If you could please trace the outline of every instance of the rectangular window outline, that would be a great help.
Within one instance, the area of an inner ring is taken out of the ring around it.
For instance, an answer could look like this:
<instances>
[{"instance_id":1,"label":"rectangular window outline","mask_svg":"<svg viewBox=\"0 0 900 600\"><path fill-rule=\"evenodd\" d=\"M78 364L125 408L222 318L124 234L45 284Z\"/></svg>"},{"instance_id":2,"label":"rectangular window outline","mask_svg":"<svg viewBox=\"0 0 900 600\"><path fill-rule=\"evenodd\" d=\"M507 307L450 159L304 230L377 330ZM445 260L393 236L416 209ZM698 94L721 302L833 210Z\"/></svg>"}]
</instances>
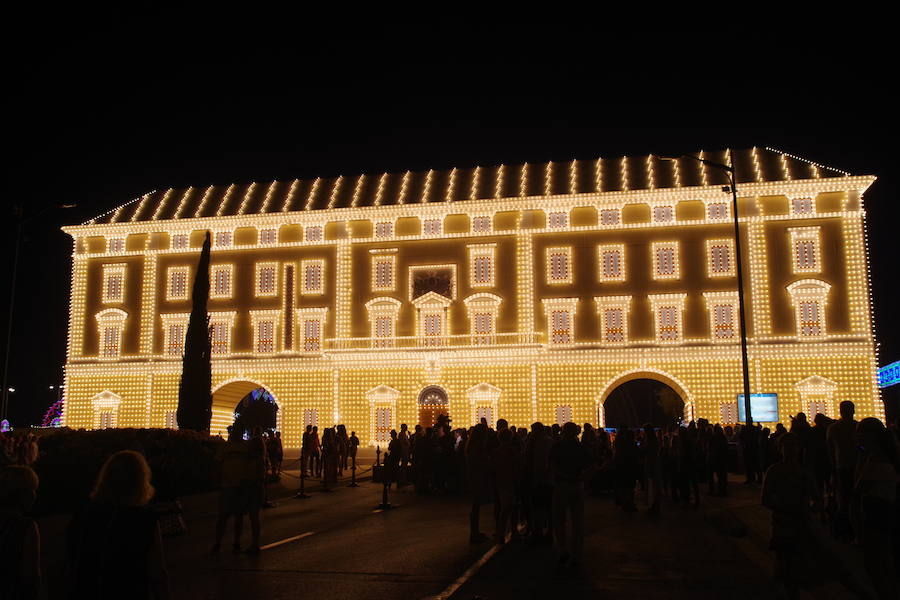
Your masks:
<instances>
[{"instance_id":1,"label":"rectangular window outline","mask_svg":"<svg viewBox=\"0 0 900 600\"><path fill-rule=\"evenodd\" d=\"M122 334L123 326L119 323L102 323L100 326L101 337L100 342L100 355L104 358L113 358L121 356L122 344Z\"/></svg>"},{"instance_id":2,"label":"rectangular window outline","mask_svg":"<svg viewBox=\"0 0 900 600\"><path fill-rule=\"evenodd\" d=\"M600 341L602 346L620 346L629 344L629 315L632 296L602 296L594 298L600 324ZM619 310L620 322L610 324L609 320L611 313ZM618 338L614 340L613 335Z\"/></svg>"},{"instance_id":3,"label":"rectangular window outline","mask_svg":"<svg viewBox=\"0 0 900 600\"><path fill-rule=\"evenodd\" d=\"M233 246L234 236L233 230L221 230L213 232L213 242L212 246L216 248L224 248Z\"/></svg>"},{"instance_id":4,"label":"rectangular window outline","mask_svg":"<svg viewBox=\"0 0 900 600\"><path fill-rule=\"evenodd\" d=\"M647 296L651 303L654 321L655 339L657 343L667 345L683 343L684 338L684 318L683 314L686 294L659 294ZM673 322L669 323L663 323L664 319Z\"/></svg>"},{"instance_id":5,"label":"rectangular window outline","mask_svg":"<svg viewBox=\"0 0 900 600\"><path fill-rule=\"evenodd\" d=\"M114 264L112 265L103 265L102 272L102 302L105 304L120 304L125 302L126 264Z\"/></svg>"},{"instance_id":6,"label":"rectangular window outline","mask_svg":"<svg viewBox=\"0 0 900 600\"><path fill-rule=\"evenodd\" d=\"M107 243L107 252L111 254L121 254L125 252L126 246L126 239L127 238L123 237L116 236L108 238Z\"/></svg>"},{"instance_id":7,"label":"rectangular window outline","mask_svg":"<svg viewBox=\"0 0 900 600\"><path fill-rule=\"evenodd\" d=\"M728 202L721 201L719 202L709 202L706 204L705 211L707 220L712 221L723 221L729 219L730 207Z\"/></svg>"},{"instance_id":8,"label":"rectangular window outline","mask_svg":"<svg viewBox=\"0 0 900 600\"><path fill-rule=\"evenodd\" d=\"M547 344L551 346L565 346L573 344L575 340L575 319L577 311L578 298L544 298L542 302L546 321L547 333Z\"/></svg>"},{"instance_id":9,"label":"rectangular window outline","mask_svg":"<svg viewBox=\"0 0 900 600\"><path fill-rule=\"evenodd\" d=\"M326 261L323 259L315 259L311 260L301 260L301 295L320 295L325 293L325 271ZM317 266L319 271L318 278L318 283L314 280L310 280L311 274L310 269L315 269Z\"/></svg>"},{"instance_id":10,"label":"rectangular window outline","mask_svg":"<svg viewBox=\"0 0 900 600\"><path fill-rule=\"evenodd\" d=\"M738 316L739 306L739 299L736 291L724 291L720 292L709 292L703 293L709 315L710 339L713 343L733 343L739 341L740 337ZM720 318L725 314L722 307L727 307L730 318L730 323L721 322ZM719 334L723 331L730 331L732 335L726 336Z\"/></svg>"},{"instance_id":11,"label":"rectangular window outline","mask_svg":"<svg viewBox=\"0 0 900 600\"><path fill-rule=\"evenodd\" d=\"M371 286L373 291L394 291L396 288L396 268L397 258L396 254L374 254L371 259Z\"/></svg>"},{"instance_id":12,"label":"rectangular window outline","mask_svg":"<svg viewBox=\"0 0 900 600\"><path fill-rule=\"evenodd\" d=\"M574 268L573 261L573 252L571 246L556 246L552 247L547 247L545 251L545 282L552 285L561 285L572 284L574 280L573 275ZM553 272L560 269L565 269L565 274Z\"/></svg>"},{"instance_id":13,"label":"rectangular window outline","mask_svg":"<svg viewBox=\"0 0 900 600\"><path fill-rule=\"evenodd\" d=\"M821 235L819 227L788 228L791 241L791 260L793 273L818 273L822 271L821 248Z\"/></svg>"},{"instance_id":14,"label":"rectangular window outline","mask_svg":"<svg viewBox=\"0 0 900 600\"><path fill-rule=\"evenodd\" d=\"M171 249L181 250L189 248L190 242L190 235L187 233L173 233L171 239Z\"/></svg>"},{"instance_id":15,"label":"rectangular window outline","mask_svg":"<svg viewBox=\"0 0 900 600\"><path fill-rule=\"evenodd\" d=\"M815 214L815 200L811 197L795 197L790 199L791 205L791 215L796 215L803 216Z\"/></svg>"},{"instance_id":16,"label":"rectangular window outline","mask_svg":"<svg viewBox=\"0 0 900 600\"><path fill-rule=\"evenodd\" d=\"M389 238L394 236L394 221L382 221L380 222L376 222L375 227L375 238Z\"/></svg>"},{"instance_id":17,"label":"rectangular window outline","mask_svg":"<svg viewBox=\"0 0 900 600\"><path fill-rule=\"evenodd\" d=\"M277 244L278 232L276 228L272 228L259 229L259 245L269 246Z\"/></svg>"},{"instance_id":18,"label":"rectangular window outline","mask_svg":"<svg viewBox=\"0 0 900 600\"><path fill-rule=\"evenodd\" d=\"M706 241L707 270L707 274L709 278L722 277L734 277L736 273L736 268L734 250L734 240L729 238L723 239L711 239ZM721 261L723 254L727 261L726 268L722 268Z\"/></svg>"},{"instance_id":19,"label":"rectangular window outline","mask_svg":"<svg viewBox=\"0 0 900 600\"><path fill-rule=\"evenodd\" d=\"M229 356L232 352L233 329L236 312L231 311L227 312L213 312L209 313L209 329L212 356L223 357Z\"/></svg>"},{"instance_id":20,"label":"rectangular window outline","mask_svg":"<svg viewBox=\"0 0 900 600\"><path fill-rule=\"evenodd\" d=\"M569 422L573 422L574 417L573 408L571 405L566 404L564 405L555 405L555 411L556 423L561 426Z\"/></svg>"},{"instance_id":21,"label":"rectangular window outline","mask_svg":"<svg viewBox=\"0 0 900 600\"><path fill-rule=\"evenodd\" d=\"M547 227L551 229L561 229L569 227L569 213L564 211L553 211L547 214Z\"/></svg>"},{"instance_id":22,"label":"rectangular window outline","mask_svg":"<svg viewBox=\"0 0 900 600\"><path fill-rule=\"evenodd\" d=\"M310 242L321 242L324 237L324 227L321 225L311 225L306 228L305 233L305 241Z\"/></svg>"},{"instance_id":23,"label":"rectangular window outline","mask_svg":"<svg viewBox=\"0 0 900 600\"><path fill-rule=\"evenodd\" d=\"M655 242L651 244L652 266L653 270L652 275L655 280L670 280L680 278L679 244L676 240L669 242ZM666 263L670 262L661 254L671 250L671 267ZM672 272L666 273L660 271L661 267L665 267Z\"/></svg>"},{"instance_id":24,"label":"rectangular window outline","mask_svg":"<svg viewBox=\"0 0 900 600\"><path fill-rule=\"evenodd\" d=\"M324 339L327 316L328 311L327 307L312 307L312 308L297 309L297 316L299 344L298 348L301 352L312 353L320 353L324 345Z\"/></svg>"},{"instance_id":25,"label":"rectangular window outline","mask_svg":"<svg viewBox=\"0 0 900 600\"><path fill-rule=\"evenodd\" d=\"M621 224L621 209L617 208L604 208L600 210L600 214L599 221L601 226L613 226Z\"/></svg>"},{"instance_id":26,"label":"rectangular window outline","mask_svg":"<svg viewBox=\"0 0 900 600\"><path fill-rule=\"evenodd\" d=\"M179 313L173 314L169 313L160 315L163 331L163 345L162 352L165 356L182 357L184 350L185 340L190 313ZM176 340L174 334L178 336ZM177 331L180 327L180 333Z\"/></svg>"},{"instance_id":27,"label":"rectangular window outline","mask_svg":"<svg viewBox=\"0 0 900 600\"><path fill-rule=\"evenodd\" d=\"M494 287L496 284L496 244L481 244L468 246L469 264L469 285L474 288Z\"/></svg>"},{"instance_id":28,"label":"rectangular window outline","mask_svg":"<svg viewBox=\"0 0 900 600\"><path fill-rule=\"evenodd\" d=\"M428 236L440 236L442 233L442 219L424 219L422 227L423 235Z\"/></svg>"},{"instance_id":29,"label":"rectangular window outline","mask_svg":"<svg viewBox=\"0 0 900 600\"><path fill-rule=\"evenodd\" d=\"M190 266L174 266L167 269L166 280L166 299L170 301L186 300L189 299L190 281ZM183 277L183 287L179 290L179 279Z\"/></svg>"},{"instance_id":30,"label":"rectangular window outline","mask_svg":"<svg viewBox=\"0 0 900 600\"><path fill-rule=\"evenodd\" d=\"M210 266L210 297L218 299L228 299L232 297L234 284L234 270L232 264L219 264Z\"/></svg>"},{"instance_id":31,"label":"rectangular window outline","mask_svg":"<svg viewBox=\"0 0 900 600\"><path fill-rule=\"evenodd\" d=\"M674 205L668 204L661 204L651 206L651 215L652 223L657 224L667 224L675 222L675 209Z\"/></svg>"},{"instance_id":32,"label":"rectangular window outline","mask_svg":"<svg viewBox=\"0 0 900 600\"><path fill-rule=\"evenodd\" d=\"M625 244L604 244L599 246L597 250L598 262L598 277L600 282L622 282L626 280L625 253ZM619 271L618 275L607 275L607 258L618 253L618 261Z\"/></svg>"},{"instance_id":33,"label":"rectangular window outline","mask_svg":"<svg viewBox=\"0 0 900 600\"><path fill-rule=\"evenodd\" d=\"M476 233L487 233L492 231L492 218L490 215L482 214L472 215L472 231Z\"/></svg>"},{"instance_id":34,"label":"rectangular window outline","mask_svg":"<svg viewBox=\"0 0 900 600\"><path fill-rule=\"evenodd\" d=\"M271 309L267 310L260 310L250 311L251 322L253 333L253 354L262 355L270 355L280 351L281 347L279 336L281 332L282 312L280 309Z\"/></svg>"},{"instance_id":35,"label":"rectangular window outline","mask_svg":"<svg viewBox=\"0 0 900 600\"><path fill-rule=\"evenodd\" d=\"M255 285L255 292L257 297L274 297L278 295L279 283L279 263L275 262L261 262L256 264ZM264 271L271 270L271 276L267 275ZM271 281L264 280L270 277ZM267 285L270 286L267 290Z\"/></svg>"}]
</instances>

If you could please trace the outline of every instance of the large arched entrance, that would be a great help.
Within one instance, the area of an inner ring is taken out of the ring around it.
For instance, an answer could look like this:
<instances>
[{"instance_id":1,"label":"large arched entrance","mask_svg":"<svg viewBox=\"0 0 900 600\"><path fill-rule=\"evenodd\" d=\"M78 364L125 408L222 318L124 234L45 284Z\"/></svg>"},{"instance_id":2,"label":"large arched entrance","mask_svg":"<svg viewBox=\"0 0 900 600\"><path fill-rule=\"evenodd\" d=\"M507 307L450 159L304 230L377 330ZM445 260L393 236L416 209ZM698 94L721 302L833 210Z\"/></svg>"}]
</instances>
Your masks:
<instances>
[{"instance_id":1,"label":"large arched entrance","mask_svg":"<svg viewBox=\"0 0 900 600\"><path fill-rule=\"evenodd\" d=\"M642 371L626 374L611 382L603 391L598 403L598 422L607 427L639 427L647 423L660 427L679 424L685 417L685 406L690 401L684 387L674 378L659 373Z\"/></svg>"},{"instance_id":2,"label":"large arched entrance","mask_svg":"<svg viewBox=\"0 0 900 600\"><path fill-rule=\"evenodd\" d=\"M280 420L280 414L278 402L270 390L256 382L242 380L226 382L213 391L210 430L211 435L220 435L227 438L227 428L233 424L239 419L239 424L248 428L258 426L268 429L278 429Z\"/></svg>"},{"instance_id":3,"label":"large arched entrance","mask_svg":"<svg viewBox=\"0 0 900 600\"><path fill-rule=\"evenodd\" d=\"M439 415L444 414L449 415L449 400L446 391L442 388L438 386L428 386L421 391L418 398L419 416L419 424L426 428L434 425Z\"/></svg>"}]
</instances>

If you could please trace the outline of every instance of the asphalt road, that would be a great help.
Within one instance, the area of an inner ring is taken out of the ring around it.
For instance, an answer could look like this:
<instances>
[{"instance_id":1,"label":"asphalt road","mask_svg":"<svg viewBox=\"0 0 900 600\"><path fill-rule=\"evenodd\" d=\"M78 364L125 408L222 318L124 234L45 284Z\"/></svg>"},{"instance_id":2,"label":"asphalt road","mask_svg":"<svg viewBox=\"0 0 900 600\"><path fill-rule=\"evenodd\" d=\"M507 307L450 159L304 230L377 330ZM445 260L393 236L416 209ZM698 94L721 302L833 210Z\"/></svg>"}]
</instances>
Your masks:
<instances>
[{"instance_id":1,"label":"asphalt road","mask_svg":"<svg viewBox=\"0 0 900 600\"><path fill-rule=\"evenodd\" d=\"M269 489L279 506L263 511L262 553L257 556L230 553L230 531L218 556L210 555L217 503L215 493L183 499L189 533L164 540L174 599L287 598L409 599L431 598L545 598L594 597L599 594L613 598L771 598L770 558L764 550L729 535L711 505L696 510L668 506L657 519L643 512L624 514L607 498L587 498L585 563L579 570L558 567L552 547L519 543L496 546L491 542L475 545L468 543L468 506L465 498L417 495L410 487L390 495L396 509L380 512L381 486L364 479L357 489L341 484L329 495L310 485L311 498L297 501L289 496L294 490L274 485ZM61 560L65 517L42 520L48 598L64 597ZM482 531L493 532L492 506L485 506L482 513ZM292 488L296 480L287 476L284 481ZM244 543L248 540L249 526L245 522Z\"/></svg>"}]
</instances>

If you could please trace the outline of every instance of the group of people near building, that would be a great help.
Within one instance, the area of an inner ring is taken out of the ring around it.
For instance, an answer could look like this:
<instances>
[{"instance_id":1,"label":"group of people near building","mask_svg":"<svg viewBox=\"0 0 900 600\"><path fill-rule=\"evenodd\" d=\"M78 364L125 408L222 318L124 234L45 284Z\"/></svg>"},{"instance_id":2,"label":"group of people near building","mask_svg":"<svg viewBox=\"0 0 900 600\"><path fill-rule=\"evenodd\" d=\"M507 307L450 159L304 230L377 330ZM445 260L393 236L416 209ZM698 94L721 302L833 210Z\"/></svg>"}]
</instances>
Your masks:
<instances>
[{"instance_id":1,"label":"group of people near building","mask_svg":"<svg viewBox=\"0 0 900 600\"><path fill-rule=\"evenodd\" d=\"M493 504L495 541L500 544L526 539L538 543L555 541L561 563L578 563L583 553L585 492L611 495L624 512L636 512L635 492L644 490L649 514L659 513L664 499L683 506L699 506L703 490L710 496L727 496L729 473L744 472L745 485L762 485L762 503L773 511L771 547L776 554L778 584L789 590L802 578L798 565L804 552L816 553L813 514L828 536L837 541L861 545L870 578L880 597L896 598L895 562L900 556L898 487L900 483L900 431L895 425L888 429L877 419L854 420L854 403L847 401L840 403L841 419L834 420L817 413L811 425L803 412L793 417L789 428L778 423L773 430L757 424L751 426L710 424L705 418L679 426L606 429L572 423L515 427L500 419L493 428L484 420L472 427L451 429L450 420L442 414L433 427L402 428L392 432L384 463L387 480L399 487L411 483L419 493L466 493L471 499L469 538L474 544L489 539L480 529L481 505Z\"/></svg>"},{"instance_id":2,"label":"group of people near building","mask_svg":"<svg viewBox=\"0 0 900 600\"><path fill-rule=\"evenodd\" d=\"M344 473L349 468L355 468L355 462L360 441L353 430L348 437L346 425L340 424L334 427L325 428L320 439L318 425L307 425L302 437L300 461L300 474L301 478L313 477L320 478L325 490L329 490Z\"/></svg>"},{"instance_id":3,"label":"group of people near building","mask_svg":"<svg viewBox=\"0 0 900 600\"><path fill-rule=\"evenodd\" d=\"M481 531L481 506L493 505L494 540L501 544L523 540L538 544L555 544L561 564L576 565L582 560L585 528L585 492L612 496L623 512L636 512L635 490L645 491L648 514L659 513L664 500L684 506L698 506L704 486L710 496L728 495L728 472L744 471L746 485L762 483L761 502L772 511L771 549L775 551L776 583L789 596L796 592L810 557L828 565L827 548L834 540L859 545L876 598L897 598L897 579L900 467L900 429L872 418L855 421L853 402L840 403L840 419L832 420L818 413L810 425L803 412L793 417L789 427L723 426L701 419L683 426L603 429L572 423L515 427L500 418L493 428L484 420L472 427L451 429L449 417L441 415L433 426L391 431L382 469L388 484L410 485L423 494L465 493L470 501L469 538L474 544L491 539ZM149 465L140 452L124 451L112 455L101 468L89 503L74 515L67 533L68 586L75 597L168 597L168 585L157 513L147 505L154 495ZM267 503L266 481L280 473L283 451L279 434L232 429L220 452L222 479L213 553L219 552L230 518L234 523L233 551L260 552L260 511ZM3 437L3 467L0 471L0 564L10 567L4 585L18 597L36 598L40 584L40 533L36 521L28 516L40 483L29 465L36 455L34 439L21 435L15 443ZM319 430L311 425L304 434L300 460L302 477L319 477L327 487L355 460L359 439L340 425ZM242 547L243 516L250 518L250 544ZM853 589L854 576L837 574ZM862 584L854 590L865 596L868 588Z\"/></svg>"}]
</instances>

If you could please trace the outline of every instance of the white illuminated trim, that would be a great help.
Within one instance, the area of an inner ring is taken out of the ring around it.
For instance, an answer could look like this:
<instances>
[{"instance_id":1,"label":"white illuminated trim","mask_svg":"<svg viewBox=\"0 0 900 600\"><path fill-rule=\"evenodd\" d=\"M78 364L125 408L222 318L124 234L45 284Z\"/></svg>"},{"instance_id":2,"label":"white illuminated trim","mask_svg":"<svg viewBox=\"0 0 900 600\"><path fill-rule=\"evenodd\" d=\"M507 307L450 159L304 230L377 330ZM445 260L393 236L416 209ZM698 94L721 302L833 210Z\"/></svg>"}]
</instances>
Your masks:
<instances>
[{"instance_id":1,"label":"white illuminated trim","mask_svg":"<svg viewBox=\"0 0 900 600\"><path fill-rule=\"evenodd\" d=\"M736 265L734 255L734 243L733 239L712 239L706 241L707 270L707 274L709 278L722 277L734 277L736 273Z\"/></svg>"},{"instance_id":2,"label":"white illuminated trim","mask_svg":"<svg viewBox=\"0 0 900 600\"><path fill-rule=\"evenodd\" d=\"M166 300L173 301L188 300L191 284L190 277L190 266L172 266L167 269L166 274Z\"/></svg>"},{"instance_id":3,"label":"white illuminated trim","mask_svg":"<svg viewBox=\"0 0 900 600\"><path fill-rule=\"evenodd\" d=\"M216 299L229 299L233 297L234 281L234 265L230 264L219 264L210 266L210 297Z\"/></svg>"},{"instance_id":4,"label":"white illuminated trim","mask_svg":"<svg viewBox=\"0 0 900 600\"><path fill-rule=\"evenodd\" d=\"M103 265L102 270L102 302L105 304L119 304L124 303L125 299L126 279L126 264L115 264L113 265Z\"/></svg>"},{"instance_id":5,"label":"white illuminated trim","mask_svg":"<svg viewBox=\"0 0 900 600\"><path fill-rule=\"evenodd\" d=\"M477 245L468 245L469 271L469 285L474 288L479 287L494 287L496 284L496 244L479 244Z\"/></svg>"},{"instance_id":6,"label":"white illuminated trim","mask_svg":"<svg viewBox=\"0 0 900 600\"><path fill-rule=\"evenodd\" d=\"M680 278L680 269L679 246L678 241L670 241L666 242L655 242L651 244L652 268L652 275L655 280L663 280L676 279Z\"/></svg>"},{"instance_id":7,"label":"white illuminated trim","mask_svg":"<svg viewBox=\"0 0 900 600\"><path fill-rule=\"evenodd\" d=\"M624 282L626 279L626 265L625 244L602 244L597 248L598 264L598 280L601 282Z\"/></svg>"},{"instance_id":8,"label":"white illuminated trim","mask_svg":"<svg viewBox=\"0 0 900 600\"><path fill-rule=\"evenodd\" d=\"M257 297L273 297L278 295L279 283L279 263L275 262L260 262L256 264L255 283L255 293Z\"/></svg>"},{"instance_id":9,"label":"white illuminated trim","mask_svg":"<svg viewBox=\"0 0 900 600\"><path fill-rule=\"evenodd\" d=\"M573 254L571 246L554 246L545 248L545 281L549 284L571 284L574 280L574 273Z\"/></svg>"},{"instance_id":10,"label":"white illuminated trim","mask_svg":"<svg viewBox=\"0 0 900 600\"><path fill-rule=\"evenodd\" d=\"M326 275L325 271L326 261L321 259L316 259L312 260L303 260L300 262L301 278L301 295L320 295L325 293L325 287Z\"/></svg>"}]
</instances>

